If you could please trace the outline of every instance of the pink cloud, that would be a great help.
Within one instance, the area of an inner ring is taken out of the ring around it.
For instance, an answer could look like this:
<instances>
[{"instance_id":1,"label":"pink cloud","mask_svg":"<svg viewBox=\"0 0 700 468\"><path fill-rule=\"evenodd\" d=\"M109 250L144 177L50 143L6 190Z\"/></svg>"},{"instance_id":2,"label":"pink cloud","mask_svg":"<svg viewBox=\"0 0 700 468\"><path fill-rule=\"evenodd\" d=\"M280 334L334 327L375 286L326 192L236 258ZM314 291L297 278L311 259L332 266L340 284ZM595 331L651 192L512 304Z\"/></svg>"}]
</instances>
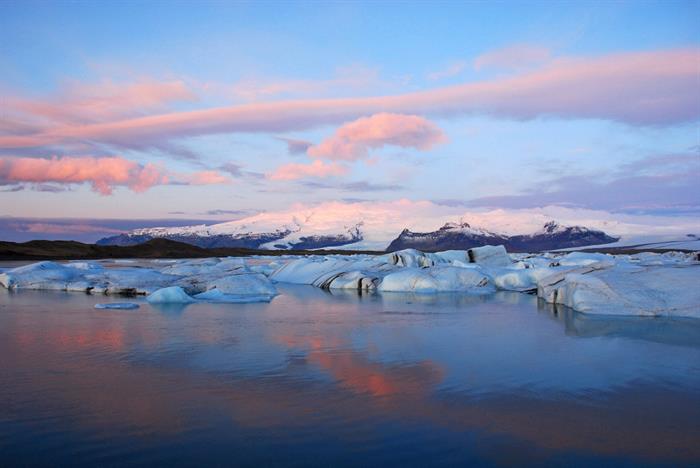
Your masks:
<instances>
[{"instance_id":1,"label":"pink cloud","mask_svg":"<svg viewBox=\"0 0 700 468\"><path fill-rule=\"evenodd\" d=\"M223 175L217 171L210 171L202 171L194 173L193 174L184 176L183 179L185 182L191 185L209 185L226 184L231 182L231 178Z\"/></svg>"},{"instance_id":2,"label":"pink cloud","mask_svg":"<svg viewBox=\"0 0 700 468\"><path fill-rule=\"evenodd\" d=\"M308 148L307 154L313 157L330 159L353 160L365 158L368 154L369 149L378 148L389 145L427 150L447 139L441 130L431 122L421 116L384 113L380 113L368 117L364 117L344 125L337 129L334 135L319 144Z\"/></svg>"},{"instance_id":3,"label":"pink cloud","mask_svg":"<svg viewBox=\"0 0 700 468\"><path fill-rule=\"evenodd\" d=\"M479 70L490 68L510 70L517 70L544 63L551 58L551 52L549 48L534 45L524 44L517 44L511 46L487 52L477 57L474 61L474 69Z\"/></svg>"},{"instance_id":4,"label":"pink cloud","mask_svg":"<svg viewBox=\"0 0 700 468\"><path fill-rule=\"evenodd\" d=\"M280 166L272 173L267 176L272 180L294 180L309 177L321 177L340 176L346 174L349 170L346 166L336 163L327 163L320 160L316 160L309 164L292 163Z\"/></svg>"},{"instance_id":5,"label":"pink cloud","mask_svg":"<svg viewBox=\"0 0 700 468\"><path fill-rule=\"evenodd\" d=\"M129 83L118 83L108 80L93 84L71 83L64 88L60 96L50 99L23 99L9 96L4 102L8 115L13 115L21 121L32 121L36 124L58 123L63 124L83 124L107 121L117 118L134 117L151 112L164 110L169 103L196 100L196 96L182 80L160 81L148 79Z\"/></svg>"},{"instance_id":6,"label":"pink cloud","mask_svg":"<svg viewBox=\"0 0 700 468\"><path fill-rule=\"evenodd\" d=\"M168 178L161 169L152 164L143 165L120 157L107 157L103 158L87 157L68 157L45 159L18 157L1 157L0 162L0 180L12 183L30 182L37 183L47 182L66 183L90 183L94 190L104 195L110 195L116 186L125 186L136 192L142 192L153 186L168 183Z\"/></svg>"},{"instance_id":7,"label":"pink cloud","mask_svg":"<svg viewBox=\"0 0 700 468\"><path fill-rule=\"evenodd\" d=\"M67 156L47 159L24 157L0 157L0 184L17 183L41 183L50 182L62 184L91 183L93 189L103 195L110 195L115 187L122 186L127 187L136 192L143 192L154 186L172 183L188 185L209 185L230 183L231 179L216 171L202 171L189 174L171 173L153 164L142 164L119 157L73 157Z\"/></svg>"},{"instance_id":8,"label":"pink cloud","mask_svg":"<svg viewBox=\"0 0 700 468\"><path fill-rule=\"evenodd\" d=\"M624 53L591 58L557 59L535 70L509 77L469 83L399 95L333 99L317 99L254 103L221 108L178 112L95 123L56 125L32 132L13 133L0 136L0 148L35 147L85 141L127 146L135 141L154 144L189 136L223 133L250 132L279 132L301 130L323 125L338 123L381 112L441 116L481 114L524 119L542 116L607 119L634 124L671 124L691 121L700 118L700 95L697 91L700 59L700 48L690 48L650 52Z\"/></svg>"}]
</instances>

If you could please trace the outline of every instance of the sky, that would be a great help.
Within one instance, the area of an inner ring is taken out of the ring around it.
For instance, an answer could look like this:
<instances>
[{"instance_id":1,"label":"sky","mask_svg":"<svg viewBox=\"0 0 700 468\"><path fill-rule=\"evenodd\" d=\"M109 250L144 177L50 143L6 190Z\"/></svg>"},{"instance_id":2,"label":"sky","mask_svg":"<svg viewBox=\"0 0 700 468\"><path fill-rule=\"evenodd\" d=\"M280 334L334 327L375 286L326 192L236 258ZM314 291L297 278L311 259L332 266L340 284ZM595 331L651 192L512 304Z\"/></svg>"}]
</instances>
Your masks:
<instances>
[{"instance_id":1,"label":"sky","mask_svg":"<svg viewBox=\"0 0 700 468\"><path fill-rule=\"evenodd\" d=\"M253 215L327 206L394 207L460 215L483 212L520 213L564 209L573 222L577 212L602 219L637 217L649 225L693 225L700 217L700 1L522 2L130 2L41 2L8 0L0 4L0 237L13 240L32 238L89 238L133 227L227 221Z\"/></svg>"}]
</instances>

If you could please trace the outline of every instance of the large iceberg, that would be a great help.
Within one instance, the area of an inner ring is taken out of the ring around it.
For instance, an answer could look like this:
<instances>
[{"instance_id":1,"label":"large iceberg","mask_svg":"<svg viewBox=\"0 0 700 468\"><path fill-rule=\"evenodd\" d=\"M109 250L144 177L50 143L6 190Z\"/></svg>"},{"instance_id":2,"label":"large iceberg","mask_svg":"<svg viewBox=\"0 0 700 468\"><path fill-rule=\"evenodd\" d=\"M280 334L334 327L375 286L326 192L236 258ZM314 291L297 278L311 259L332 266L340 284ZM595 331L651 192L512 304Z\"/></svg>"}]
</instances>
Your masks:
<instances>
[{"instance_id":1,"label":"large iceberg","mask_svg":"<svg viewBox=\"0 0 700 468\"><path fill-rule=\"evenodd\" d=\"M624 263L600 269L600 264L593 264L574 271L545 278L540 285L538 292L541 297L548 302L564 305L578 311L591 314L612 315L667 316L700 317L700 265L644 267Z\"/></svg>"},{"instance_id":2,"label":"large iceberg","mask_svg":"<svg viewBox=\"0 0 700 468\"><path fill-rule=\"evenodd\" d=\"M467 268L451 266L438 266L433 268L404 268L398 271L391 273L384 277L378 289L382 291L427 293L463 291L486 292L493 292L493 287L489 287L490 283L489 278L484 272L477 268Z\"/></svg>"},{"instance_id":3,"label":"large iceberg","mask_svg":"<svg viewBox=\"0 0 700 468\"><path fill-rule=\"evenodd\" d=\"M163 296L163 290L171 291L180 290L188 296L215 290L227 297L211 297L218 302L236 302L235 297L246 296L246 301L268 301L278 294L272 282L263 274L252 272L241 258L229 259L208 259L161 262L152 262L153 268L138 267L125 267L122 262L104 262L108 267L96 262L79 262L61 263L45 261L7 270L0 274L0 285L10 290L20 290L25 289L66 291L113 295L150 295L150 302L182 302L188 300L183 296ZM208 296L202 296L203 301Z\"/></svg>"}]
</instances>

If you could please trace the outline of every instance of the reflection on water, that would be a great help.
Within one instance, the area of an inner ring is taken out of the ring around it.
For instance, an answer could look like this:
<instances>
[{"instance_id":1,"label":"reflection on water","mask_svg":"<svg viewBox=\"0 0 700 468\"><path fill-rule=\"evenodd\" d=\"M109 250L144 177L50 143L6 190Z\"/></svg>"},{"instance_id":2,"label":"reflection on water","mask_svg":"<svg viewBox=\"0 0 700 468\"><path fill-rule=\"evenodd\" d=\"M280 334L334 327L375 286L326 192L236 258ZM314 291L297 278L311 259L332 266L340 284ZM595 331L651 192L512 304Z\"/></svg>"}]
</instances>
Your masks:
<instances>
[{"instance_id":1,"label":"reflection on water","mask_svg":"<svg viewBox=\"0 0 700 468\"><path fill-rule=\"evenodd\" d=\"M578 313L564 306L548 303L538 300L538 310L549 313L553 317L563 321L566 333L580 337L615 336L649 341L679 346L700 347L700 320L683 317L645 317L623 316L601 316Z\"/></svg>"},{"instance_id":2,"label":"reflection on water","mask_svg":"<svg viewBox=\"0 0 700 468\"><path fill-rule=\"evenodd\" d=\"M399 464L413 466L469 464L496 465L649 464L692 464L700 461L700 326L697 321L587 316L538 302L535 296L504 292L492 296L330 293L306 286L287 286L270 304L190 305L183 307L154 307L142 301L139 310L94 310L94 303L121 299L77 294L0 291L0 464L94 465L131 464L275 466Z\"/></svg>"}]
</instances>

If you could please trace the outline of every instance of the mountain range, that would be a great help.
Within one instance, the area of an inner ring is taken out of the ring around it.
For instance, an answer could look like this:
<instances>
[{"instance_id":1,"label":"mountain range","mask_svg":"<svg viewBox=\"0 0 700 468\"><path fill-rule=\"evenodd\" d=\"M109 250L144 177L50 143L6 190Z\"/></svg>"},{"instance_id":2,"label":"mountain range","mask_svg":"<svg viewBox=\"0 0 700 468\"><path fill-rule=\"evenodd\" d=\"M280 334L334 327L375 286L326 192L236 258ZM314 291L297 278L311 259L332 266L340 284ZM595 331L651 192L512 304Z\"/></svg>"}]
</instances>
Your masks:
<instances>
[{"instance_id":1,"label":"mountain range","mask_svg":"<svg viewBox=\"0 0 700 468\"><path fill-rule=\"evenodd\" d=\"M314 220L310 215L305 217L293 216L287 219L274 219L260 217L210 225L138 229L127 233L101 239L96 244L103 245L132 246L155 239L167 239L204 248L292 249L313 249L333 247L347 249L365 249L366 225L361 219L345 223L325 223ZM414 232L406 228L392 240L389 236L383 243L382 249L390 252L412 247L423 251L460 250L485 245L504 245L510 252L530 252L615 243L619 238L611 236L602 231L579 226L564 226L554 221L547 222L539 231L528 234L509 235L471 226L468 222L462 221L458 223L447 223L434 232Z\"/></svg>"}]
</instances>

